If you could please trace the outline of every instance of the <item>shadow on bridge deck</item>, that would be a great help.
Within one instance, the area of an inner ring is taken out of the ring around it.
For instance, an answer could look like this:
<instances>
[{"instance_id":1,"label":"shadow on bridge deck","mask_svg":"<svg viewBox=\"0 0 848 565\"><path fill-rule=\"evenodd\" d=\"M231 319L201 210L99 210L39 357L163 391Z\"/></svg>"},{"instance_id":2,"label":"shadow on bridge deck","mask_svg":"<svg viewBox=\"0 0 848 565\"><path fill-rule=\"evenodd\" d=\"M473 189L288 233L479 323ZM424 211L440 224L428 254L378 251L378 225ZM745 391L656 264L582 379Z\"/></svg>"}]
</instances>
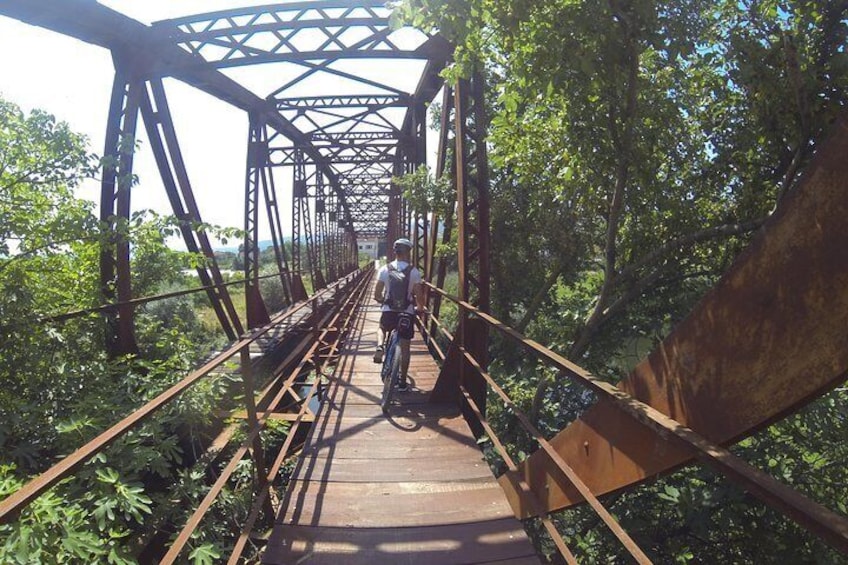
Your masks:
<instances>
[{"instance_id":1,"label":"shadow on bridge deck","mask_svg":"<svg viewBox=\"0 0 848 565\"><path fill-rule=\"evenodd\" d=\"M379 405L381 386L378 366L372 362L380 310L375 305L360 307L357 322L336 371L291 482L262 562L268 564L295 563L371 564L376 563L539 563L534 550L484 459L471 432L455 405L427 403L439 369L419 337L413 341L410 368L410 392L399 394L388 418L382 415Z\"/></svg>"}]
</instances>

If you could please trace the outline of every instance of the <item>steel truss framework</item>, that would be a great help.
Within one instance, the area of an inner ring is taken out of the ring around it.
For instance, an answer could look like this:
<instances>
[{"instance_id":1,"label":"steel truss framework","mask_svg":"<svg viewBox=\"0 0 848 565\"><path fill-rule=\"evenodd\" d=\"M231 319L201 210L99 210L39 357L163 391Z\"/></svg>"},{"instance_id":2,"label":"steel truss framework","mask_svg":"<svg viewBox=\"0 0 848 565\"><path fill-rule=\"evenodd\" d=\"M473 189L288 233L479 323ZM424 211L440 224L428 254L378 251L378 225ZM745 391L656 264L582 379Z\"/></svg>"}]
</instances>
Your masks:
<instances>
[{"instance_id":1,"label":"steel truss framework","mask_svg":"<svg viewBox=\"0 0 848 565\"><path fill-rule=\"evenodd\" d=\"M490 327L604 398L549 442L525 416L523 422L542 447L518 466L505 457L510 470L499 478L519 516L545 516L552 511L587 500L639 563L648 560L597 499L597 495L629 487L700 457L757 496L848 554L848 521L743 462L722 447L757 430L845 380L848 357L844 337L848 267L844 234L847 125L842 120L833 141L821 148L802 186L794 191L720 283L627 379L615 388L489 315L489 199L482 75L445 89L436 176L453 173L456 190L456 227L451 209L444 216L411 209L391 179L425 162L425 106L442 86L438 76L450 50L441 38L420 33L416 43L390 29L383 2L315 1L226 11L157 23L152 29L88 0L9 0L0 5L1 13L109 48L116 66L107 130L100 217L111 238L100 255L103 295L115 302L111 348L118 353L134 352L128 242L122 230L129 217L134 144L140 112L164 185L188 249L209 258L197 271L224 330L235 339L243 330L205 234L196 227L202 222L171 119L162 79L170 75L245 110L250 115L245 190L245 254L249 326L270 319L258 286L258 235L260 200L264 199L274 241L276 262L288 301L307 298L301 274L308 273L314 290L348 279L356 266L357 236L413 237L415 257L433 291L431 335L436 333L441 297L458 303L459 327L451 342L431 401L455 397L471 420L502 449L485 417L487 390L506 395L487 372ZM7 516L63 478L118 436L109 431L2 503L0 517ZM413 92L344 68L345 60L421 59L424 69ZM294 65L299 71L267 96L256 95L219 71L261 63ZM291 271L286 254L274 172L291 166L293 217ZM436 261L436 241L449 242L454 226L458 232L459 297L444 293L446 260ZM351 93L316 96L301 93L310 80L323 73L362 89ZM247 346L256 334L230 349L241 354L247 397L252 398ZM147 407L112 428L123 433L146 417ZM310 304L316 321L319 294L275 318L282 319ZM258 438L256 407L248 401L253 437ZM554 538L566 561L575 562L562 539ZM253 449L258 469L264 469L258 440ZM159 406L178 393L174 389L151 403ZM762 332L750 332L751 320L759 322ZM765 349L761 335L768 334L772 347ZM182 545L172 546L173 562ZM191 386L195 375L176 388ZM179 539L191 536L188 526Z\"/></svg>"},{"instance_id":2,"label":"steel truss framework","mask_svg":"<svg viewBox=\"0 0 848 565\"><path fill-rule=\"evenodd\" d=\"M173 76L248 112L248 157L245 188L245 271L248 297L247 326L253 327L269 318L258 287L259 227L263 223L270 225L276 260L287 300L304 298L303 270L307 272L314 288L321 288L356 265L357 236L378 237L408 232L409 217L390 178L425 162L425 109L443 83L439 77L453 50L440 36L405 28L396 31L389 26L390 12L381 1L323 0L246 8L160 21L149 27L104 7L83 0L7 2L2 9L4 14L109 48L115 61L116 75L104 154L113 164L102 177L101 219L112 229L112 245L104 248L101 260L101 277L104 296L122 303L132 299L128 243L115 228L131 216L130 187L138 113L140 109L174 213L183 221L182 230L188 249L208 256L207 265L198 271L204 285L217 287L207 293L223 328L232 339L243 331L204 233L195 230L201 220L168 111L162 77ZM271 76L284 76L283 84L269 84L266 91L255 93L221 71L272 62ZM134 352L132 307L124 307L115 314L112 347L114 353ZM285 252L278 187L292 186L291 272ZM371 67L407 61L405 73L373 73L362 67L363 60ZM336 81L340 88L331 95L316 95L316 79ZM289 178L275 184L275 169L292 169ZM399 75L419 77L410 84L396 84Z\"/></svg>"}]
</instances>

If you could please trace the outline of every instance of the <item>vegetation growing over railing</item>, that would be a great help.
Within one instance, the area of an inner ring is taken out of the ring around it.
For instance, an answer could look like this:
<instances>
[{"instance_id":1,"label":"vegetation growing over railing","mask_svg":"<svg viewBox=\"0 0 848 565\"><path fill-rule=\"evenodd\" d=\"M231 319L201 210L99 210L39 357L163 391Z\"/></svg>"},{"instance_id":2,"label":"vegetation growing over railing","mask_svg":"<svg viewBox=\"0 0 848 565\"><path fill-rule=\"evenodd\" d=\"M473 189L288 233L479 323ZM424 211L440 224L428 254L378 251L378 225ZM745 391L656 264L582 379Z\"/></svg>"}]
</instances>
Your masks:
<instances>
[{"instance_id":1,"label":"vegetation growing over railing","mask_svg":"<svg viewBox=\"0 0 848 565\"><path fill-rule=\"evenodd\" d=\"M457 45L456 64L445 73L452 79L483 68L488 83L489 147L492 184L492 304L495 315L611 382L617 382L692 309L797 181L835 116L848 105L848 67L845 54L848 8L839 2L650 2L551 2L406 0L394 16L427 29L438 29ZM687 469L614 498L612 509L661 562L718 562L839 561L836 556L784 518L760 506L741 491L703 470ZM799 413L733 448L746 459L843 514L847 500L836 491L847 479L843 464L848 397L841 387ZM499 353L491 372L542 429L552 432L575 418L587 402L554 372L544 373L516 347L495 340L490 347ZM582 561L598 562L618 550L597 531L595 514L577 508L559 517ZM518 457L532 448L499 406L491 405L489 414Z\"/></svg>"},{"instance_id":2,"label":"vegetation growing over railing","mask_svg":"<svg viewBox=\"0 0 848 565\"><path fill-rule=\"evenodd\" d=\"M97 160L87 152L86 140L44 112L35 111L27 116L9 101L0 101L0 385L0 500L128 414L170 387L226 340L213 318L207 324L205 294L178 296L138 306L135 326L140 352L135 358L109 359L104 347L105 326L99 313L79 315L55 323L44 318L100 305L98 258L102 241L92 203L79 199L74 193L82 179L93 175ZM176 525L181 525L206 490L209 455L202 451L211 434L221 427L220 411L234 406L242 393L241 378L223 373L207 378L159 413L100 453L71 479L64 480L24 510L16 521L0 526L0 561L4 563L65 562L134 563L159 527L165 543ZM174 251L165 243L178 227L174 218L141 212L120 229L133 245L133 285L137 297L199 286L196 277L183 273L205 259L193 254ZM251 503L253 475L249 461L242 463L213 512L217 515L201 527L186 554L193 563L212 563L237 534ZM207 227L219 235L233 236L235 232ZM277 432L269 429L265 439L273 443Z\"/></svg>"}]
</instances>

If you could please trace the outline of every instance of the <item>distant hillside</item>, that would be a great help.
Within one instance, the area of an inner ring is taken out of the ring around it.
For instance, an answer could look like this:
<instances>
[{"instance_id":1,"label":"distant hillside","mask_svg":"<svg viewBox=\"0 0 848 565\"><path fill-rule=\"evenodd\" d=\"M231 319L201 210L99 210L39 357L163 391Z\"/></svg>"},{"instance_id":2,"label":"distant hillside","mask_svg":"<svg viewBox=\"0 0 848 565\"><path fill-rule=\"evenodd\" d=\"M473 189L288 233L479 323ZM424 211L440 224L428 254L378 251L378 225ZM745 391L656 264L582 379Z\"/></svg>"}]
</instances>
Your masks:
<instances>
[{"instance_id":1,"label":"distant hillside","mask_svg":"<svg viewBox=\"0 0 848 565\"><path fill-rule=\"evenodd\" d=\"M212 250L218 252L223 252L238 253L239 249L239 245L234 246L222 247L216 247ZM260 251L273 246L273 240L262 240L258 242Z\"/></svg>"}]
</instances>

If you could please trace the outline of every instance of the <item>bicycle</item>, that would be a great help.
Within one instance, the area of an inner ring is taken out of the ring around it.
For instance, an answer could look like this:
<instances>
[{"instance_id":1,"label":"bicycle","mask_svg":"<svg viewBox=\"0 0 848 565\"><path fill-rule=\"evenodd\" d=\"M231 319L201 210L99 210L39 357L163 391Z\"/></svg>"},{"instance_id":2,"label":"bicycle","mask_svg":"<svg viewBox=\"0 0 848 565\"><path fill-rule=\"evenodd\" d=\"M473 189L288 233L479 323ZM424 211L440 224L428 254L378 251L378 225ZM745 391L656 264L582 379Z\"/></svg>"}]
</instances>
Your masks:
<instances>
[{"instance_id":1,"label":"bicycle","mask_svg":"<svg viewBox=\"0 0 848 565\"><path fill-rule=\"evenodd\" d=\"M381 378L383 382L383 387L380 404L383 414L387 415L393 393L399 384L401 369L403 362L403 351L400 341L400 335L397 327L402 323L409 323L414 328L413 315L404 313L398 317L398 324L387 333L384 339L383 350L385 353L381 369Z\"/></svg>"},{"instance_id":2,"label":"bicycle","mask_svg":"<svg viewBox=\"0 0 848 565\"><path fill-rule=\"evenodd\" d=\"M385 354L381 370L381 378L383 382L383 387L380 404L382 411L384 415L388 414L388 407L391 401L393 391L396 386L400 376L401 359L402 353L400 346L400 341L397 329L393 328L386 336L383 346Z\"/></svg>"}]
</instances>

